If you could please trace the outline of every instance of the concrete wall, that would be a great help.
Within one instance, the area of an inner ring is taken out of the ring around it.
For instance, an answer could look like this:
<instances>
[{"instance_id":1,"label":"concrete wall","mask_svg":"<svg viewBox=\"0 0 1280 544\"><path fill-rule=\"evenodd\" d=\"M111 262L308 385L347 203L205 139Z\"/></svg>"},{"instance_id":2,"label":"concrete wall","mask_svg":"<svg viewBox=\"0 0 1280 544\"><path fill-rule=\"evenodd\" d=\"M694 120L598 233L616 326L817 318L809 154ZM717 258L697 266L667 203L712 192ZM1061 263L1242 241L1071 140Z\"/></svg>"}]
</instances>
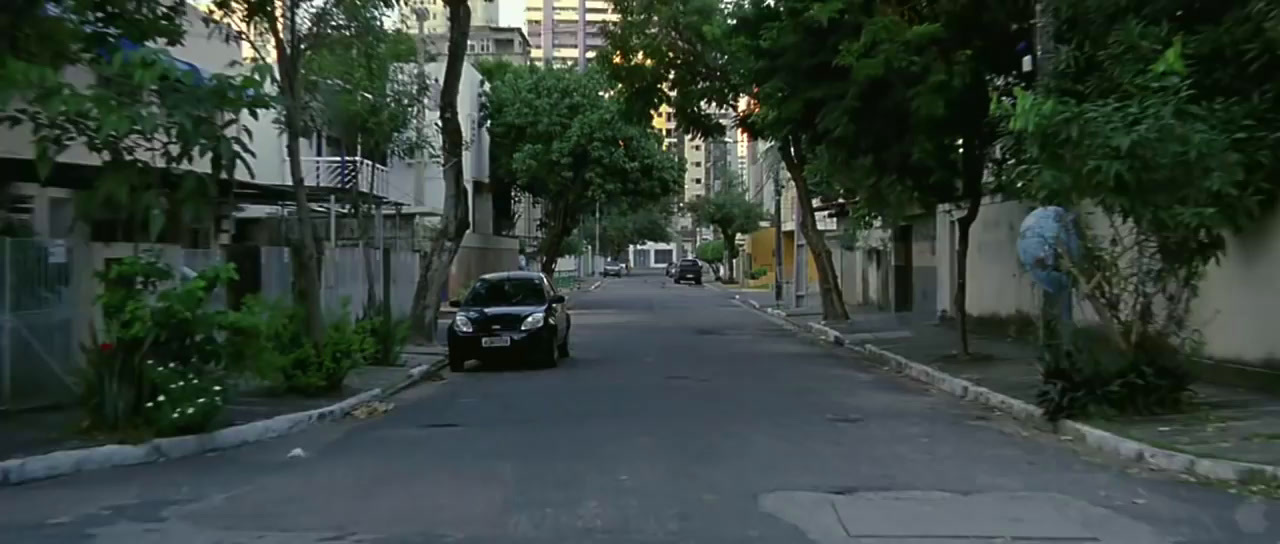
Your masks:
<instances>
[{"instance_id":1,"label":"concrete wall","mask_svg":"<svg viewBox=\"0 0 1280 544\"><path fill-rule=\"evenodd\" d=\"M767 273L759 279L745 281L747 286L752 287L771 285L775 282L775 229L770 227L757 230L746 236L746 246L740 259L747 262L744 268L749 271L753 269L762 267L766 269Z\"/></svg>"},{"instance_id":2,"label":"concrete wall","mask_svg":"<svg viewBox=\"0 0 1280 544\"><path fill-rule=\"evenodd\" d=\"M1280 214L1273 213L1253 229L1238 236L1229 236L1227 252L1218 264L1210 267L1200 285L1200 295L1193 305L1190 321L1203 334L1206 356L1280 369L1280 335L1275 334L1274 318L1280 307L1280 284L1275 279L1280 266ZM985 203L972 230L968 270L967 305L971 315L1008 315L1017 312L1038 313L1039 294L1019 263L1016 253L1016 242L1021 221L1034 207L1024 202L991 200ZM950 294L954 292L954 219L960 213L940 208L937 215L938 255L951 257L938 259L938 307L953 313ZM1077 321L1090 322L1096 319L1087 305L1076 303ZM1086 223L1096 229L1106 223L1091 214Z\"/></svg>"},{"instance_id":3,"label":"concrete wall","mask_svg":"<svg viewBox=\"0 0 1280 544\"><path fill-rule=\"evenodd\" d=\"M516 270L518 266L518 241L514 238L468 232L463 239L462 245L453 263L448 290L449 296L456 296L480 276L489 273L503 271Z\"/></svg>"}]
</instances>

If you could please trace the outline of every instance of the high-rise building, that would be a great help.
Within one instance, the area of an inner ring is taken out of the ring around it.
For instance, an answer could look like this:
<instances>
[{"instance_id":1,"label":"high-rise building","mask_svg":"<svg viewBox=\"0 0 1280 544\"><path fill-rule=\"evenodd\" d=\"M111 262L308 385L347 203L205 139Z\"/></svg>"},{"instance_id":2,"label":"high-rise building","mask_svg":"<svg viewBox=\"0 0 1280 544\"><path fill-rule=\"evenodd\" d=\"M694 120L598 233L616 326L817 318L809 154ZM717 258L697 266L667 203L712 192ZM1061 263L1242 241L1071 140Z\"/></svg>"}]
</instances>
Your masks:
<instances>
[{"instance_id":1,"label":"high-rise building","mask_svg":"<svg viewBox=\"0 0 1280 544\"><path fill-rule=\"evenodd\" d=\"M526 0L526 12L527 32L533 47L532 57L535 63L543 62L546 50L550 49L552 61L557 64L575 64L579 58L580 0ZM608 0L586 0L585 29L584 28L586 57L593 58L594 52L604 46L603 26L618 19ZM550 17L545 16L550 3Z\"/></svg>"},{"instance_id":2,"label":"high-rise building","mask_svg":"<svg viewBox=\"0 0 1280 544\"><path fill-rule=\"evenodd\" d=\"M401 4L399 17L400 27L407 32L416 33L417 23L415 10L419 8L425 8L427 17L424 23L424 30L427 35L440 34L448 34L448 11L442 0L406 0ZM482 26L494 27L499 26L499 9L497 0L469 0L471 11L471 27Z\"/></svg>"},{"instance_id":3,"label":"high-rise building","mask_svg":"<svg viewBox=\"0 0 1280 544\"><path fill-rule=\"evenodd\" d=\"M523 29L516 27L503 27L499 25L500 12L497 0L470 0L471 14L471 25L468 43L468 55L472 57L500 58L516 64L527 64L530 59L531 47ZM441 0L408 0L400 7L399 20L400 29L412 35L417 35L417 9L425 9L425 17L422 30L427 39L427 51L432 57L441 58L447 53L448 31L448 10Z\"/></svg>"}]
</instances>

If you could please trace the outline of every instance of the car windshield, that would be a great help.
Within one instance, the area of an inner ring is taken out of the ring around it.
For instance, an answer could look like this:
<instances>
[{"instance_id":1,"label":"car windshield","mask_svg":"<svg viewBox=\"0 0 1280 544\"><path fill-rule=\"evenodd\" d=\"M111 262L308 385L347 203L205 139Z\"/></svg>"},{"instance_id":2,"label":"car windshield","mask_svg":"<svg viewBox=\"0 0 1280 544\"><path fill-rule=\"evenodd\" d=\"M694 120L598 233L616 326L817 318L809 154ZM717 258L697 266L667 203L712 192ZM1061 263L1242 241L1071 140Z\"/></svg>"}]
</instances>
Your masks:
<instances>
[{"instance_id":1,"label":"car windshield","mask_svg":"<svg viewBox=\"0 0 1280 544\"><path fill-rule=\"evenodd\" d=\"M680 264L682 266L700 266L699 262L695 260L682 260Z\"/></svg>"},{"instance_id":2,"label":"car windshield","mask_svg":"<svg viewBox=\"0 0 1280 544\"><path fill-rule=\"evenodd\" d=\"M463 302L463 306L476 307L521 306L541 305L547 302L546 294L540 282L532 278L510 278L495 280L478 280L471 289Z\"/></svg>"}]
</instances>

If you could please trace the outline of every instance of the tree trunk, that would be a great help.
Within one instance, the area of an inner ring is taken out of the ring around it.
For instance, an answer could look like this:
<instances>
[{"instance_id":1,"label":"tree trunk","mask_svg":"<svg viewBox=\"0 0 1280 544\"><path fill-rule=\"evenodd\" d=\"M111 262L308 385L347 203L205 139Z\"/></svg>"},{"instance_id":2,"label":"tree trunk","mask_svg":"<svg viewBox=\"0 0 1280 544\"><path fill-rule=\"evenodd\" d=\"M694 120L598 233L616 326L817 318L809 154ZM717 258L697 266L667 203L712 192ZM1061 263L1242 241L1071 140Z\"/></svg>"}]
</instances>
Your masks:
<instances>
[{"instance_id":1,"label":"tree trunk","mask_svg":"<svg viewBox=\"0 0 1280 544\"><path fill-rule=\"evenodd\" d=\"M965 213L958 219L957 248L957 286L954 301L961 336L961 355L968 357L970 352L967 324L967 255L970 243L970 232L980 210L983 193L983 180L986 173L987 141L984 135L984 126L986 122L986 113L981 113L973 122L973 128L965 139L961 157L963 177L961 195L966 203ZM974 102L975 108L986 95L985 83L981 83L974 90ZM986 111L980 109L974 111Z\"/></svg>"},{"instance_id":2,"label":"tree trunk","mask_svg":"<svg viewBox=\"0 0 1280 544\"><path fill-rule=\"evenodd\" d=\"M281 89L285 97L284 118L286 133L286 148L289 164L290 177L293 187L300 242L301 256L295 256L293 269L295 293L302 303L308 335L314 345L319 346L324 340L324 320L320 289L318 244L315 237L303 171L300 140L302 131L301 91L299 87L300 67L296 60L291 58L292 51L288 47L296 43L296 39L289 44L277 43L277 61L280 68Z\"/></svg>"},{"instance_id":3,"label":"tree trunk","mask_svg":"<svg viewBox=\"0 0 1280 544\"><path fill-rule=\"evenodd\" d=\"M373 309L378 300L375 283L375 271L371 251L368 245L371 218L371 214L366 214L361 201L364 199L357 194L354 208L355 207L360 249L366 276L366 301L363 309Z\"/></svg>"},{"instance_id":4,"label":"tree trunk","mask_svg":"<svg viewBox=\"0 0 1280 544\"><path fill-rule=\"evenodd\" d=\"M966 211L957 221L958 230L957 235L956 272L957 284L953 299L959 326L961 342L961 353L966 356L970 354L967 325L966 287L967 283L967 254L969 247L971 226L975 222L981 206L981 194L979 193L967 200Z\"/></svg>"},{"instance_id":5,"label":"tree trunk","mask_svg":"<svg viewBox=\"0 0 1280 544\"><path fill-rule=\"evenodd\" d=\"M736 244L734 241L735 236L728 231L722 230L721 233L724 243L724 255L723 264L725 269L722 275L722 282L728 283L732 283L734 279L733 264L738 255Z\"/></svg>"},{"instance_id":6,"label":"tree trunk","mask_svg":"<svg viewBox=\"0 0 1280 544\"><path fill-rule=\"evenodd\" d=\"M837 275L832 256L822 232L817 228L811 196L805 176L805 156L792 139L779 147L781 155L796 190L796 199L800 212L797 228L803 235L817 268L823 316L823 321L849 321L849 313L843 301L843 293L836 279ZM801 289L805 286L796 285L794 289ZM796 259L803 258L797 254Z\"/></svg>"},{"instance_id":7,"label":"tree trunk","mask_svg":"<svg viewBox=\"0 0 1280 544\"><path fill-rule=\"evenodd\" d=\"M445 0L449 13L449 44L440 100L440 124L442 132L442 146L443 174L445 185L444 206L440 227L422 264L411 311L411 323L415 338L424 343L436 343L436 324L440 306L440 295L447 283L451 266L458 252L465 234L470 227L469 208L463 165L463 135L458 112L458 96L469 36L471 14L467 0Z\"/></svg>"}]
</instances>

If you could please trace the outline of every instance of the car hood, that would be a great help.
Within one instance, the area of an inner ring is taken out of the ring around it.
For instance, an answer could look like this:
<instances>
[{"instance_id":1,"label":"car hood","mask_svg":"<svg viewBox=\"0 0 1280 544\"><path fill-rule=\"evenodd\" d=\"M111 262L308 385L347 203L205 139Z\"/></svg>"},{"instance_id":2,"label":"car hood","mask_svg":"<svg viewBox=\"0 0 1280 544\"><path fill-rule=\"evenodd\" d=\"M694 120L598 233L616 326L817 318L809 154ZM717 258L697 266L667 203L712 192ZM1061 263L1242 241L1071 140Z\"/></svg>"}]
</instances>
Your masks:
<instances>
[{"instance_id":1,"label":"car hood","mask_svg":"<svg viewBox=\"0 0 1280 544\"><path fill-rule=\"evenodd\" d=\"M530 314L545 310L545 306L538 305L536 306L504 306L480 308L476 307L464 307L460 309L459 313L472 318L499 317L524 317Z\"/></svg>"}]
</instances>

